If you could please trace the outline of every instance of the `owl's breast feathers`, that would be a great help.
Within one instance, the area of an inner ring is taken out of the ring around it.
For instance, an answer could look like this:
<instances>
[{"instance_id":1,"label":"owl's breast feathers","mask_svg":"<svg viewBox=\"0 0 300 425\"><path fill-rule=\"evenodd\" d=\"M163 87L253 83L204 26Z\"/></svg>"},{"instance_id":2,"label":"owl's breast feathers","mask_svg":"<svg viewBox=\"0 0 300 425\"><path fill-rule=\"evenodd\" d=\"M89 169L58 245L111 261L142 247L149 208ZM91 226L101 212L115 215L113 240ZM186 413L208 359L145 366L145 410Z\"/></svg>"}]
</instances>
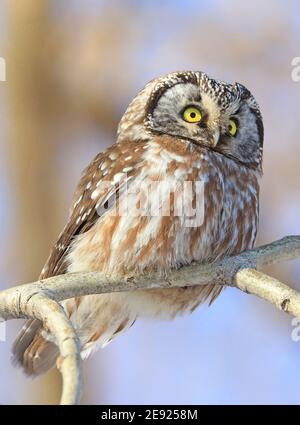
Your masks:
<instances>
[{"instance_id":1,"label":"owl's breast feathers","mask_svg":"<svg viewBox=\"0 0 300 425\"><path fill-rule=\"evenodd\" d=\"M228 254L233 254L253 246L256 236L258 216L258 180L255 172L218 153L211 152L182 140L161 136L148 141L117 143L102 154L98 155L85 171L76 190L69 220L52 251L40 278L44 278L67 272L96 271L121 277L152 270L165 271L196 261L209 262ZM143 315L170 318L185 312L190 312L207 299L211 302L219 295L223 287L216 285L202 285L193 287L164 289L97 295L67 300L63 304L82 342L82 356L86 357L99 346L104 345L133 324L136 318ZM49 340L50 336L34 322L27 323L16 340L13 351L15 362L22 364L27 374L40 374L52 367L58 354L55 345ZM193 214L200 209L200 216Z\"/></svg>"},{"instance_id":2,"label":"owl's breast feathers","mask_svg":"<svg viewBox=\"0 0 300 425\"><path fill-rule=\"evenodd\" d=\"M258 215L258 194L259 190L257 176L255 172L219 154L195 147L182 140L176 141L164 136L156 137L154 141L134 143L125 141L114 145L104 153L97 156L85 171L76 192L69 220L51 254L41 276L45 277L66 272L87 271L91 270L120 275L154 269L163 271L196 261L209 262L225 254L234 254L254 245L255 241Z\"/></svg>"},{"instance_id":3,"label":"owl's breast feathers","mask_svg":"<svg viewBox=\"0 0 300 425\"><path fill-rule=\"evenodd\" d=\"M70 272L92 270L119 275L154 269L163 271L196 261L212 261L225 254L233 254L252 246L255 240L257 224L258 200L258 186L256 173L219 154L206 151L198 147L191 149L190 144L163 136L149 142L132 143L126 142L115 145L103 154L97 157L87 170L81 181L75 197L74 205L70 220L57 245L58 253L64 250L63 261L58 262L50 273L57 272L58 264Z\"/></svg>"},{"instance_id":4,"label":"owl's breast feathers","mask_svg":"<svg viewBox=\"0 0 300 425\"><path fill-rule=\"evenodd\" d=\"M96 271L121 277L153 270L163 273L194 261L209 262L228 254L233 254L253 246L256 236L258 213L258 185L256 173L217 153L211 152L182 140L161 136L149 142L143 141L137 143L127 142L117 143L95 159L84 173L74 197L74 202L69 221L57 243L43 272L44 276L67 272ZM206 298L214 299L221 289L216 286L146 292L147 302L141 303L144 291L138 292L139 302L135 300L136 295L130 294L130 301L140 313L152 315L156 307L160 305L157 315L172 315L192 309ZM72 311L77 305L68 303Z\"/></svg>"}]
</instances>

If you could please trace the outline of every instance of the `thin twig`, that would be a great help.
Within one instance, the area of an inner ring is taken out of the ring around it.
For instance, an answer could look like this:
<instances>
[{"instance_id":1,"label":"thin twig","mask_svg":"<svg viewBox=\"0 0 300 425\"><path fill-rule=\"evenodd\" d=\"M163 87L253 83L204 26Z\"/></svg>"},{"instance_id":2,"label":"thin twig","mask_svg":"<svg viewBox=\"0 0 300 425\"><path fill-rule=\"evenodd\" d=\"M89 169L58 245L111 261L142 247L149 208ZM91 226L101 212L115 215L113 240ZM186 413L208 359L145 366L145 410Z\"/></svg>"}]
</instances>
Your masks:
<instances>
[{"instance_id":1,"label":"thin twig","mask_svg":"<svg viewBox=\"0 0 300 425\"><path fill-rule=\"evenodd\" d=\"M255 295L275 305L279 309L288 313L296 317L300 317L300 293L274 278L269 276L254 269L243 269L237 273L235 279L236 287L247 293Z\"/></svg>"}]
</instances>

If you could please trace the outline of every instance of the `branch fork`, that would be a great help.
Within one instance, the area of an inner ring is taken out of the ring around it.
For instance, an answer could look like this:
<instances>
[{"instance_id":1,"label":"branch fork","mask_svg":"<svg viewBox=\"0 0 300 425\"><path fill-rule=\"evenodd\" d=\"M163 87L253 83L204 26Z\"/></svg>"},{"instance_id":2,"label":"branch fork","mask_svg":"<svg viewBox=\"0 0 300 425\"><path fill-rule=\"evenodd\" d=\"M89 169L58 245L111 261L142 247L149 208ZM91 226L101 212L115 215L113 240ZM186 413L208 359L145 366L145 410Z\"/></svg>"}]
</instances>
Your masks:
<instances>
[{"instance_id":1,"label":"branch fork","mask_svg":"<svg viewBox=\"0 0 300 425\"><path fill-rule=\"evenodd\" d=\"M283 261L300 258L300 236L289 236L273 243L250 250L231 257L227 257L210 264L195 264L170 271L166 277L156 274L137 276L131 276L121 280L106 278L100 273L95 272L73 273L66 274L11 288L0 292L0 322L16 318L36 318L43 322L44 327L55 337L60 353L61 360L59 366L63 382L61 404L79 404L82 385L82 380L80 350L80 343L75 331L59 302L66 299L86 295L137 290L155 288L164 288L212 284L236 287L244 292L255 295L273 304L279 309L296 317L300 317L300 293L274 278L259 271L262 267Z\"/></svg>"}]
</instances>

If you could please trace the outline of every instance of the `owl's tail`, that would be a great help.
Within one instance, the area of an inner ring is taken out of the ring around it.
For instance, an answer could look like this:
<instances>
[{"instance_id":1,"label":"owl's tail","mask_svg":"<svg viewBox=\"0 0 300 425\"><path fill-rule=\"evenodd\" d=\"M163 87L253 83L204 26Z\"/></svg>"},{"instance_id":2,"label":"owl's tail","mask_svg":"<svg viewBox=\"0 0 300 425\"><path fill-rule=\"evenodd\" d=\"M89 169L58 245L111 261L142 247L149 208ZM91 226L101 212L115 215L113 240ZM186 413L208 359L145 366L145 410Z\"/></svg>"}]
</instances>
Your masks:
<instances>
[{"instance_id":1,"label":"owl's tail","mask_svg":"<svg viewBox=\"0 0 300 425\"><path fill-rule=\"evenodd\" d=\"M12 350L12 360L14 365L22 367L25 373L30 376L35 376L43 374L55 366L59 352L55 343L46 340L42 335L42 326L40 321L35 319L27 321L19 333L14 343Z\"/></svg>"},{"instance_id":2,"label":"owl's tail","mask_svg":"<svg viewBox=\"0 0 300 425\"><path fill-rule=\"evenodd\" d=\"M80 339L81 345L81 357L85 359L97 349L106 345L117 336L132 326L136 318L136 314L129 311L124 301L124 296L121 294L112 294L92 295L79 298L72 298L61 303L72 323ZM15 365L21 367L28 376L35 376L43 374L55 366L60 355L59 350L55 343L46 337L46 331L43 329L42 324L39 320L33 319L27 321L21 330L14 343L12 350L12 360Z\"/></svg>"}]
</instances>

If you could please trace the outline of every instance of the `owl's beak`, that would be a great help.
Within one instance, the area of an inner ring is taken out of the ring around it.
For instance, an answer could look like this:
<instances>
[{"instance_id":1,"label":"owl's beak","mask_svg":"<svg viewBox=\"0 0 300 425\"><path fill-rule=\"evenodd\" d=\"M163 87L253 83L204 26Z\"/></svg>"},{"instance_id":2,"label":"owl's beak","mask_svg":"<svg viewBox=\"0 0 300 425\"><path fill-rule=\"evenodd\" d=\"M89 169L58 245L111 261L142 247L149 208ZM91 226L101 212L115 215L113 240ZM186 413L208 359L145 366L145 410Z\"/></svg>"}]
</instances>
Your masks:
<instances>
[{"instance_id":1,"label":"owl's beak","mask_svg":"<svg viewBox=\"0 0 300 425\"><path fill-rule=\"evenodd\" d=\"M211 139L211 144L214 149L217 145L219 141L220 137L220 129L219 127L215 129L213 133L213 137Z\"/></svg>"}]
</instances>

